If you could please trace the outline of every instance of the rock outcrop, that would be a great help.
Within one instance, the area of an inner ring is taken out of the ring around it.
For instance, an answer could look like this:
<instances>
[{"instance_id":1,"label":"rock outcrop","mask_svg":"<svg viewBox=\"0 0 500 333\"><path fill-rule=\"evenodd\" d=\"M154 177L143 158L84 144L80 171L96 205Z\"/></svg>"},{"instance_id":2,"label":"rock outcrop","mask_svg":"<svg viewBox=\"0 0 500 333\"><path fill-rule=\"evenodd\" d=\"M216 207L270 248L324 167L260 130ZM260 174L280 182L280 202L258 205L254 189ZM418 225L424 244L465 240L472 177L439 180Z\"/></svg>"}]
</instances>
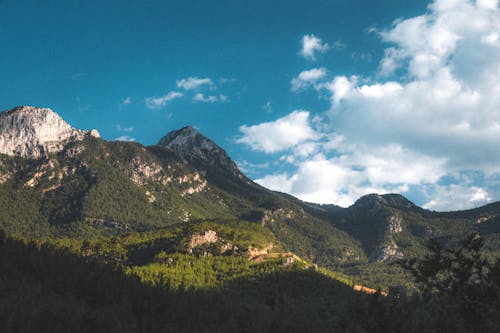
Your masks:
<instances>
[{"instance_id":1,"label":"rock outcrop","mask_svg":"<svg viewBox=\"0 0 500 333\"><path fill-rule=\"evenodd\" d=\"M194 234L191 236L189 248L192 249L196 247L204 244L208 244L215 243L219 241L219 238L216 232L216 231L211 230L207 230L203 232L198 234Z\"/></svg>"},{"instance_id":2,"label":"rock outcrop","mask_svg":"<svg viewBox=\"0 0 500 333\"><path fill-rule=\"evenodd\" d=\"M0 152L7 155L16 156L38 158L47 154L60 151L68 141L76 141L84 139L87 135L99 137L98 131L94 130L89 131L77 129L72 127L61 118L58 114L47 108L40 108L29 106L22 106L0 113Z\"/></svg>"},{"instance_id":3,"label":"rock outcrop","mask_svg":"<svg viewBox=\"0 0 500 333\"><path fill-rule=\"evenodd\" d=\"M390 240L387 244L382 244L375 249L371 254L369 258L370 262L388 262L392 261L396 259L400 259L404 256L397 244L394 240Z\"/></svg>"},{"instance_id":4,"label":"rock outcrop","mask_svg":"<svg viewBox=\"0 0 500 333\"><path fill-rule=\"evenodd\" d=\"M171 149L180 157L188 161L221 173L227 174L241 179L246 178L241 173L235 164L224 150L212 141L201 134L194 127L188 126L179 130L170 132L159 141L158 145Z\"/></svg>"}]
</instances>

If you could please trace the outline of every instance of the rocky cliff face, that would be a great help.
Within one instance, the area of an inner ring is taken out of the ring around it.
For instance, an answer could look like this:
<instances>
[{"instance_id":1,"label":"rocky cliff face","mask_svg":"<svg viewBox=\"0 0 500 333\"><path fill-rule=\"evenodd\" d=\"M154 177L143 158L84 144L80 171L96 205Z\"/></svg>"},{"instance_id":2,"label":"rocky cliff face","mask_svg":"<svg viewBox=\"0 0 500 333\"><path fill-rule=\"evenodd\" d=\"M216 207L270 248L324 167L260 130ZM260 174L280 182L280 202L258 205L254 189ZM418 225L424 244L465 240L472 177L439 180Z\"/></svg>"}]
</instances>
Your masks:
<instances>
[{"instance_id":1,"label":"rocky cliff face","mask_svg":"<svg viewBox=\"0 0 500 333\"><path fill-rule=\"evenodd\" d=\"M189 162L193 163L200 164L214 170L240 178L245 178L238 169L236 165L230 158L226 152L211 140L200 134L197 130L190 126L188 126L179 130L170 132L159 141L158 145L171 149L179 156Z\"/></svg>"},{"instance_id":2,"label":"rocky cliff face","mask_svg":"<svg viewBox=\"0 0 500 333\"><path fill-rule=\"evenodd\" d=\"M29 106L22 106L0 113L0 153L8 155L15 155L23 157L30 157L37 158L49 153L60 151L67 142L74 140L81 140L87 135L98 137L100 136L96 130L87 131L73 128L61 118L58 114L47 108L40 108Z\"/></svg>"},{"instance_id":3,"label":"rocky cliff face","mask_svg":"<svg viewBox=\"0 0 500 333\"><path fill-rule=\"evenodd\" d=\"M420 208L416 206L401 195L393 194L377 195L379 194L369 194L360 198L350 207L346 210L347 214L344 217L346 223L343 227L349 233L353 235L360 240L369 258L369 262L388 262L403 257L403 253L400 247L401 233L406 232L404 229L406 224L404 217L405 212L419 212ZM403 238L412 236L406 234Z\"/></svg>"}]
</instances>

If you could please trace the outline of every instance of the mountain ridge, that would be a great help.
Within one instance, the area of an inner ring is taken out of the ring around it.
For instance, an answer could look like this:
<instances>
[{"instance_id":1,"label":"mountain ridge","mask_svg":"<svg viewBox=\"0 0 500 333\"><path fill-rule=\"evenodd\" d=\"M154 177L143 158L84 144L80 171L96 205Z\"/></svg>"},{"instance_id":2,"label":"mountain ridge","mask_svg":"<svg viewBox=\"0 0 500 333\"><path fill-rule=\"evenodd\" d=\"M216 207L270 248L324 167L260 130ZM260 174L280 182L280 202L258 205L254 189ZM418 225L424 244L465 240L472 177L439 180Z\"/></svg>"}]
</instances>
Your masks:
<instances>
[{"instance_id":1,"label":"mountain ridge","mask_svg":"<svg viewBox=\"0 0 500 333\"><path fill-rule=\"evenodd\" d=\"M48 153L61 152L63 145L73 141L81 141L88 135L97 138L101 137L96 129L86 130L74 128L55 112L49 108L43 108L31 106L18 106L11 109L0 112L0 153L12 156L29 157L38 158ZM222 170L240 179L248 179L239 169L229 156L226 151L210 139L202 134L192 126L188 125L176 130L171 130L158 141L156 145L172 150L178 156L191 163L198 163ZM389 193L385 194L371 193L359 197L350 207L341 207L334 204L321 205L316 203L304 202L315 207L322 207L333 206L334 210L349 209L363 205L372 205L376 202L413 209L419 209L429 212L447 214L473 211L500 204L500 200L477 207L452 211L435 211L426 209L417 205L399 193ZM6 141L21 141L10 150L11 143ZM59 128L55 131L47 131L46 127L55 126ZM28 135L22 136L23 132L35 132L34 135ZM283 195L297 198L284 193ZM39 131L42 135L36 135Z\"/></svg>"},{"instance_id":2,"label":"mountain ridge","mask_svg":"<svg viewBox=\"0 0 500 333\"><path fill-rule=\"evenodd\" d=\"M134 142L107 141L86 132L83 137L75 139L64 137L55 150L32 155L27 158L20 154L0 155L0 228L17 237L55 237L86 238L123 236L131 232L151 232L167 227L204 221L250 221L270 230L286 251L290 251L313 263L359 276L379 264L387 264L399 258L423 255L425 241L430 238L438 238L452 244L469 232L479 232L486 237L492 253L500 252L500 238L498 224L500 213L500 202L469 210L452 212L435 212L423 209L399 194L372 194L361 197L349 208L304 202L290 195L269 190L253 182L241 172L222 148L190 126L168 133L155 145L146 147ZM376 287L378 282L367 280L364 284ZM3 127L0 137L9 135ZM387 282L394 278L387 276Z\"/></svg>"}]
</instances>

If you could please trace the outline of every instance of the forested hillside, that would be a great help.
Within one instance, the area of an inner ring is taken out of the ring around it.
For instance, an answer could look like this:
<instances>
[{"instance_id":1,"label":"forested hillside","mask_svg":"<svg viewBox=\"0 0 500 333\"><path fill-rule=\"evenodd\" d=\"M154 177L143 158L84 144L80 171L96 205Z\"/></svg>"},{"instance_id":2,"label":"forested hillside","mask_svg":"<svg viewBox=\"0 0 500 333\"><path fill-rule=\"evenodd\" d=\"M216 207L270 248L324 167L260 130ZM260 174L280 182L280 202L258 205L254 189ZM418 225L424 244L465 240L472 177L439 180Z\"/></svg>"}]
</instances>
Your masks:
<instances>
[{"instance_id":1,"label":"forested hillside","mask_svg":"<svg viewBox=\"0 0 500 333\"><path fill-rule=\"evenodd\" d=\"M500 205L496 203L468 211L437 213L420 208L400 195L366 195L349 208L307 203L290 196L263 188L244 175L223 149L191 127L169 133L154 146L146 147L134 142L107 142L91 131L76 131L47 109L42 109L45 118L33 119L23 113L23 122L13 125L20 140L27 139L23 132L36 133L37 126L51 129L42 119L56 119L62 132L48 133L64 139L54 142L44 137L9 150L19 142L11 138L0 157L1 304L0 313L6 332L58 331L65 332L123 331L140 332L188 331L315 332L336 330L350 332L397 331L490 330L498 325L498 261L500 250ZM33 109L19 108L6 114L10 116Z\"/></svg>"}]
</instances>

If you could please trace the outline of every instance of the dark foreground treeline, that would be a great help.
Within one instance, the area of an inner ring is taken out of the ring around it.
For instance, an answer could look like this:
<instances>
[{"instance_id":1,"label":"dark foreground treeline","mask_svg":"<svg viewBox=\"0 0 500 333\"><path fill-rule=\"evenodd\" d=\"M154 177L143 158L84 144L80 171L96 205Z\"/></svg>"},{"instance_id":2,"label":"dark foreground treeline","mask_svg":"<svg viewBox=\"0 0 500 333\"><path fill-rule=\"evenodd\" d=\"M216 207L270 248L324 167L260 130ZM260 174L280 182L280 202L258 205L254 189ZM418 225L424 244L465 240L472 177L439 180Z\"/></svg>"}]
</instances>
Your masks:
<instances>
[{"instance_id":1,"label":"dark foreground treeline","mask_svg":"<svg viewBox=\"0 0 500 333\"><path fill-rule=\"evenodd\" d=\"M12 332L204 332L256 332L321 331L322 327L307 321L296 313L288 313L284 311L285 307L273 306L272 302L280 301L263 297L263 305L255 300L245 301L214 292L172 292L141 284L138 280L124 275L120 270L109 265L87 260L65 251L52 249L48 246L39 247L10 239L0 233L0 332Z\"/></svg>"},{"instance_id":2,"label":"dark foreground treeline","mask_svg":"<svg viewBox=\"0 0 500 333\"><path fill-rule=\"evenodd\" d=\"M430 244L430 255L422 261L407 261L403 263L415 276L423 292L415 296L407 297L394 291L387 297L354 293L349 287L313 271L303 270L274 273L258 279L243 279L217 290L195 291L170 291L141 284L137 279L123 274L120 269L110 265L84 259L68 252L45 246L40 247L7 238L0 231L0 332L9 332L333 332L492 332L500 329L500 304L499 300L500 272L499 265L486 263L480 255L481 241L476 237L471 237L465 241L461 249L447 250L434 243Z\"/></svg>"}]
</instances>

